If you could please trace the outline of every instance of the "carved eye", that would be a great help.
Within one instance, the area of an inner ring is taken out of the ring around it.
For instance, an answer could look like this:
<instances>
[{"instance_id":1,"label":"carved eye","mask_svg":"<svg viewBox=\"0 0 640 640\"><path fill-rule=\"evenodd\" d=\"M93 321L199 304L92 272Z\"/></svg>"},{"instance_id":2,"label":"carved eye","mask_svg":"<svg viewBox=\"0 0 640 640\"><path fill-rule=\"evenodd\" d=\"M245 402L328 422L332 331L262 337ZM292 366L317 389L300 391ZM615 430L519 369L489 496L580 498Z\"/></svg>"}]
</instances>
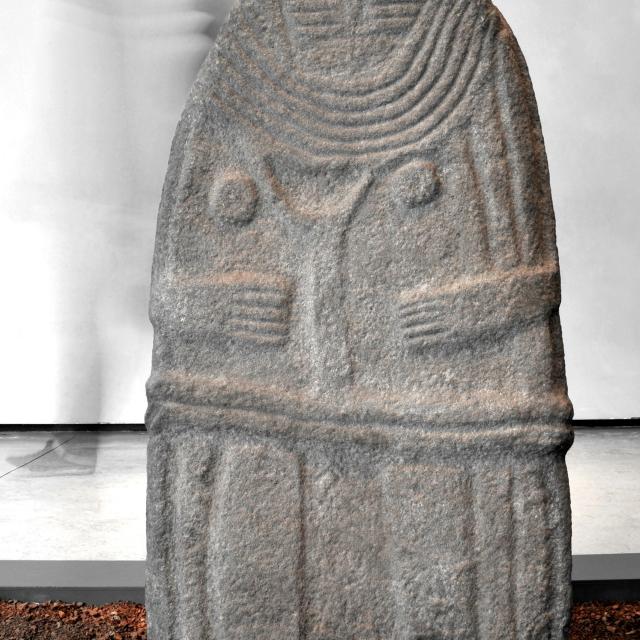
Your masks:
<instances>
[{"instance_id":1,"label":"carved eye","mask_svg":"<svg viewBox=\"0 0 640 640\"><path fill-rule=\"evenodd\" d=\"M441 185L436 166L430 162L414 160L401 167L392 176L391 188L393 196L399 205L410 209L427 204L434 200L439 193Z\"/></svg>"},{"instance_id":2,"label":"carved eye","mask_svg":"<svg viewBox=\"0 0 640 640\"><path fill-rule=\"evenodd\" d=\"M225 222L240 225L248 224L255 217L258 199L258 191L255 181L246 173L239 171L225 171L216 181L211 191L210 204L210 211L211 215L218 217Z\"/></svg>"}]
</instances>

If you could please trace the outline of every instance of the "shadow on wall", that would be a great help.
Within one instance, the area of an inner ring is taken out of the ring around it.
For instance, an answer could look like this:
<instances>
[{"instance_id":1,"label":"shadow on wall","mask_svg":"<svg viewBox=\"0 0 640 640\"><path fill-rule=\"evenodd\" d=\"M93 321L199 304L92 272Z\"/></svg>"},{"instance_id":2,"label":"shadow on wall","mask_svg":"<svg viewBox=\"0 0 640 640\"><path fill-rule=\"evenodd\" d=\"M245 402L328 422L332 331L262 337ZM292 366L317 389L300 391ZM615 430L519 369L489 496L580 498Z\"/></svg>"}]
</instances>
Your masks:
<instances>
[{"instance_id":1,"label":"shadow on wall","mask_svg":"<svg viewBox=\"0 0 640 640\"><path fill-rule=\"evenodd\" d=\"M172 136L192 80L234 2L228 0L51 0L24 12L17 2L15 11L25 15L14 24L29 35L28 70L19 88L23 106L16 152L11 160L17 164L8 187L0 190L1 196L8 199L5 235L14 239L5 264L23 264L25 269L11 294L22 313L6 333L13 336L6 361L16 363L7 379L9 392L0 422L49 423L141 422L146 404L144 384L149 372L152 334L147 315L149 281L157 210Z\"/></svg>"}]
</instances>

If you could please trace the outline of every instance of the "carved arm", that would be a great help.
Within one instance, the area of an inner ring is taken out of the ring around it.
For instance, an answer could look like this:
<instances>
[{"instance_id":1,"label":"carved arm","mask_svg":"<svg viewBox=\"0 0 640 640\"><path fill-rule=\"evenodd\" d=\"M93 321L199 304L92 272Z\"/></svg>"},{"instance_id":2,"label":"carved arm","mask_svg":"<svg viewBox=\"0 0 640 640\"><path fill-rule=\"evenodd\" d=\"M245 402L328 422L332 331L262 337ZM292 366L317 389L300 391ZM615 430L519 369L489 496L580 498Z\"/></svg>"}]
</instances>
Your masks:
<instances>
[{"instance_id":1,"label":"carved arm","mask_svg":"<svg viewBox=\"0 0 640 640\"><path fill-rule=\"evenodd\" d=\"M490 272L481 276L457 281L445 287L434 289L427 284L402 292L399 297L398 317L403 337L409 348L418 350L446 341L456 341L460 342L486 334L497 334L516 326L525 324L535 319L547 316L560 305L559 274L555 265L533 268L521 268L506 272Z\"/></svg>"},{"instance_id":2,"label":"carved arm","mask_svg":"<svg viewBox=\"0 0 640 640\"><path fill-rule=\"evenodd\" d=\"M238 341L268 346L281 346L286 343L288 335L292 286L290 280L283 276L253 272L232 271L176 280L165 286L164 295L156 295L151 310L151 317L157 331L164 327L157 327L157 320L187 333L207 331L211 337L217 333L223 336L228 336Z\"/></svg>"}]
</instances>

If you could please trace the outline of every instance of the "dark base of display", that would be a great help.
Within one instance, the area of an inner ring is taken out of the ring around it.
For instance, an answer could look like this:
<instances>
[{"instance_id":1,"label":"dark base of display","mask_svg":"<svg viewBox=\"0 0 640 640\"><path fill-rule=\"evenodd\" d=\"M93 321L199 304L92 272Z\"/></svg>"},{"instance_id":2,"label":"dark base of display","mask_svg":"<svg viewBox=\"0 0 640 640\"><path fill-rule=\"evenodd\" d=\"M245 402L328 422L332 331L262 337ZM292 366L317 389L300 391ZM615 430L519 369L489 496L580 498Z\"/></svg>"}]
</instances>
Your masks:
<instances>
[{"instance_id":1,"label":"dark base of display","mask_svg":"<svg viewBox=\"0 0 640 640\"><path fill-rule=\"evenodd\" d=\"M0 591L0 600L18 600L28 602L60 601L69 602L81 602L98 605L119 601L124 601L138 603L144 603L144 587L113 587L105 588L89 587L49 587L45 588L29 587L20 587L16 588L2 587ZM640 580L591 580L573 582L573 599L574 603L593 602L631 602L640 601Z\"/></svg>"}]
</instances>

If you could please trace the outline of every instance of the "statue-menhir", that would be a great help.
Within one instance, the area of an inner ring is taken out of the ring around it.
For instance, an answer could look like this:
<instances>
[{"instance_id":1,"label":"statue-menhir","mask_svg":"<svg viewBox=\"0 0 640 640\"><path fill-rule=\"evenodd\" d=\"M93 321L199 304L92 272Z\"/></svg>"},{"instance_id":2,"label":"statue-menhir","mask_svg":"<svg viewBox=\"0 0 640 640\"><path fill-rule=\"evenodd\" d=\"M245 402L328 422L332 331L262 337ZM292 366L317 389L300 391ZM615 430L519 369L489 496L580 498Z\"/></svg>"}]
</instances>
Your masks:
<instances>
[{"instance_id":1,"label":"statue-menhir","mask_svg":"<svg viewBox=\"0 0 640 640\"><path fill-rule=\"evenodd\" d=\"M150 639L229 640L365 640L558 639L566 634L570 597L570 511L564 455L571 441L559 315L559 275L547 162L535 102L525 63L509 27L488 0L244 0L232 15L199 73L176 133L158 221L151 310L155 333L153 372L149 382L148 605Z\"/></svg>"}]
</instances>

